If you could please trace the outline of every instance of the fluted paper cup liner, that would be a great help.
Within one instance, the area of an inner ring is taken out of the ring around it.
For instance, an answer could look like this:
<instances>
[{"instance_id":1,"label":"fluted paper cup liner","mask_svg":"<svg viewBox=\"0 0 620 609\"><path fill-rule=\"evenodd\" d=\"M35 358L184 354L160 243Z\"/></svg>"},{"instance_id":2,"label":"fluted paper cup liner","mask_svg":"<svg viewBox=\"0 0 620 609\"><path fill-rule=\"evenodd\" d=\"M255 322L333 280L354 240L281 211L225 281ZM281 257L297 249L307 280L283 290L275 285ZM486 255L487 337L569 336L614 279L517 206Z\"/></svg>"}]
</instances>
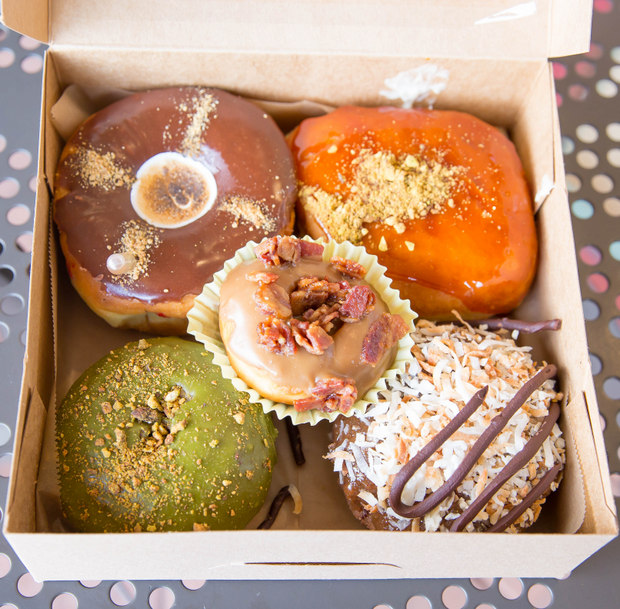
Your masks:
<instances>
[{"instance_id":1,"label":"fluted paper cup liner","mask_svg":"<svg viewBox=\"0 0 620 609\"><path fill-rule=\"evenodd\" d=\"M380 391L386 389L386 381L405 369L405 364L411 360L411 350L413 342L408 332L399 342L394 361L371 388L345 413L338 411L325 412L315 409L297 412L293 405L273 401L262 396L239 377L229 360L220 334L219 319L220 289L230 271L243 262L257 259L254 250L257 243L249 242L235 253L214 276L212 281L204 286L202 293L195 298L194 305L188 313L188 333L204 344L206 349L213 354L213 362L221 368L223 377L231 380L235 388L248 394L251 402L262 404L265 412L274 412L279 419L289 416L295 424L308 423L313 425L322 420L334 421L338 416L360 415L366 411L368 405L375 402ZM390 313L401 315L411 330L413 321L417 316L411 309L408 300L401 299L398 291L391 287L391 279L385 276L385 267L379 264L377 257L368 253L363 247L354 245L348 242L340 243L331 240L326 243L318 240L324 247L322 258L327 262L335 256L355 261L363 265L367 270L364 280L375 289L381 298L388 306ZM315 241L307 236L303 238L309 241Z\"/></svg>"}]
</instances>

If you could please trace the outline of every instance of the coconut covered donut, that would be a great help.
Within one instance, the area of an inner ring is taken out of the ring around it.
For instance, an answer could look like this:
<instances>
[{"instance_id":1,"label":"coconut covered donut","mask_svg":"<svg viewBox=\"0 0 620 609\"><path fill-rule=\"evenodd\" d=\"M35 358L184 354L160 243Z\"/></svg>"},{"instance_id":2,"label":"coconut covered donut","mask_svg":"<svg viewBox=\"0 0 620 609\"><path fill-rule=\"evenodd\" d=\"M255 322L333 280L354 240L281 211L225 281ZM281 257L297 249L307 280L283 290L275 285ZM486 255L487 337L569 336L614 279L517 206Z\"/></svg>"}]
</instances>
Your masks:
<instances>
[{"instance_id":1,"label":"coconut covered donut","mask_svg":"<svg viewBox=\"0 0 620 609\"><path fill-rule=\"evenodd\" d=\"M467 318L486 317L513 310L525 296L534 276L537 257L537 241L532 204L522 166L513 145L499 130L470 115L458 112L413 109L344 107L321 117L305 119L289 136L300 183L298 213L301 227L314 238L322 236L361 244L387 267L387 276L422 318L449 319L454 309Z\"/></svg>"},{"instance_id":2,"label":"coconut covered donut","mask_svg":"<svg viewBox=\"0 0 620 609\"><path fill-rule=\"evenodd\" d=\"M61 505L65 523L70 530L90 532L233 529L243 528L262 506L267 493L276 459L275 442L276 433L270 418L219 374L219 368L210 363L211 356L197 343L174 338L155 338L131 343L114 351L88 369L74 384L58 408L56 420L56 436Z\"/></svg>"},{"instance_id":3,"label":"coconut covered donut","mask_svg":"<svg viewBox=\"0 0 620 609\"><path fill-rule=\"evenodd\" d=\"M370 529L429 531L518 531L534 524L549 492L557 488L565 459L564 441L556 423L561 396L553 388L554 366L537 366L530 356L528 347L518 347L505 331L498 333L483 329L420 321L413 333L415 357L407 373L398 376L381 400L361 417L337 420L334 425L331 457L352 513Z\"/></svg>"},{"instance_id":4,"label":"coconut covered donut","mask_svg":"<svg viewBox=\"0 0 620 609\"><path fill-rule=\"evenodd\" d=\"M218 89L183 87L139 92L110 105L87 119L67 142L60 159L55 180L54 216L72 283L89 306L112 325L162 333L184 333L186 326L185 315L202 287L233 253L247 241L292 231L295 181L292 159L281 132L272 119L251 102Z\"/></svg>"}]
</instances>

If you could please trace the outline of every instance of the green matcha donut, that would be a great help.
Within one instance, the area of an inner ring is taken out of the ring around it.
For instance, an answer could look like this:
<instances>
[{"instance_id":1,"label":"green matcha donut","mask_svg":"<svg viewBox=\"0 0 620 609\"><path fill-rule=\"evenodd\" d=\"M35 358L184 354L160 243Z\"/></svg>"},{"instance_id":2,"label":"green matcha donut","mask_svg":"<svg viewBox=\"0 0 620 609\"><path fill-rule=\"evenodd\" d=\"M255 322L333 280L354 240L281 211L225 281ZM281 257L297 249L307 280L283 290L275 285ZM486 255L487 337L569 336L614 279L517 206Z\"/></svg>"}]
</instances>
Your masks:
<instances>
[{"instance_id":1,"label":"green matcha donut","mask_svg":"<svg viewBox=\"0 0 620 609\"><path fill-rule=\"evenodd\" d=\"M230 529L244 528L264 502L276 459L275 439L276 433L270 418L264 414L260 405L253 404L227 380L221 377L219 368L211 363L211 357L200 344L174 338L155 338L132 343L114 351L89 368L74 384L58 409L56 427L61 502L66 525L73 530L89 532Z\"/></svg>"}]
</instances>

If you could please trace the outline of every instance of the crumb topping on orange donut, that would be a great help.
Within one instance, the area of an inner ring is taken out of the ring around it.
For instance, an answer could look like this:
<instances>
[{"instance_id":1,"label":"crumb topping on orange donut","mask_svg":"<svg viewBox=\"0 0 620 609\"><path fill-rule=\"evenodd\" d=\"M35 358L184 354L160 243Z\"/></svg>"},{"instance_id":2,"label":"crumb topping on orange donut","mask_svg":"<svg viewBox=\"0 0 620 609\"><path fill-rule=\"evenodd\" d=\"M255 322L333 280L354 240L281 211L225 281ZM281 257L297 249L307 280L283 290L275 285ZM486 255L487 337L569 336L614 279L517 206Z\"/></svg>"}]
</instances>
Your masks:
<instances>
[{"instance_id":1,"label":"crumb topping on orange donut","mask_svg":"<svg viewBox=\"0 0 620 609\"><path fill-rule=\"evenodd\" d=\"M302 228L315 239L324 236L361 243L369 252L376 255L402 296L411 300L413 308L423 317L448 318L453 308L470 318L511 311L526 295L536 270L537 242L532 203L522 167L513 144L500 130L470 115L460 112L389 108L342 107L324 116L304 120L288 138L297 167L299 184L298 215Z\"/></svg>"}]
</instances>

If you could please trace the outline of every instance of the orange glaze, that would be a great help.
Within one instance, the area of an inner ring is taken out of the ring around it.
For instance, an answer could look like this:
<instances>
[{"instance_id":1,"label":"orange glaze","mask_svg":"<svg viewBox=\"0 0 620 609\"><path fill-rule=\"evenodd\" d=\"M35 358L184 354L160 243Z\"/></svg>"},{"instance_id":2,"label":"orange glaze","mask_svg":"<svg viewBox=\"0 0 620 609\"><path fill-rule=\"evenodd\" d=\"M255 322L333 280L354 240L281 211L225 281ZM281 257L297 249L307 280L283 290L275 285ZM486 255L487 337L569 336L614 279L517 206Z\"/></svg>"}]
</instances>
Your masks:
<instances>
[{"instance_id":1,"label":"orange glaze","mask_svg":"<svg viewBox=\"0 0 620 609\"><path fill-rule=\"evenodd\" d=\"M369 232L361 241L369 252L377 255L403 297L411 300L413 308L422 316L436 318L447 317L453 307L470 317L508 312L517 306L524 297L534 276L537 257L537 241L531 200L521 164L513 145L499 130L470 115L459 112L386 108L343 107L327 115L303 121L288 138L295 160L300 182L346 198L354 175L353 159L363 150L391 152L397 156L408 154L449 165L462 167L458 185L452 192L454 207L444 206L440 213L405 221L405 232L399 235L393 228L378 222L365 225ZM300 208L300 219L314 238L329 233ZM382 235L387 243L387 251L378 250ZM406 245L406 240L416 245L411 252Z\"/></svg>"}]
</instances>

